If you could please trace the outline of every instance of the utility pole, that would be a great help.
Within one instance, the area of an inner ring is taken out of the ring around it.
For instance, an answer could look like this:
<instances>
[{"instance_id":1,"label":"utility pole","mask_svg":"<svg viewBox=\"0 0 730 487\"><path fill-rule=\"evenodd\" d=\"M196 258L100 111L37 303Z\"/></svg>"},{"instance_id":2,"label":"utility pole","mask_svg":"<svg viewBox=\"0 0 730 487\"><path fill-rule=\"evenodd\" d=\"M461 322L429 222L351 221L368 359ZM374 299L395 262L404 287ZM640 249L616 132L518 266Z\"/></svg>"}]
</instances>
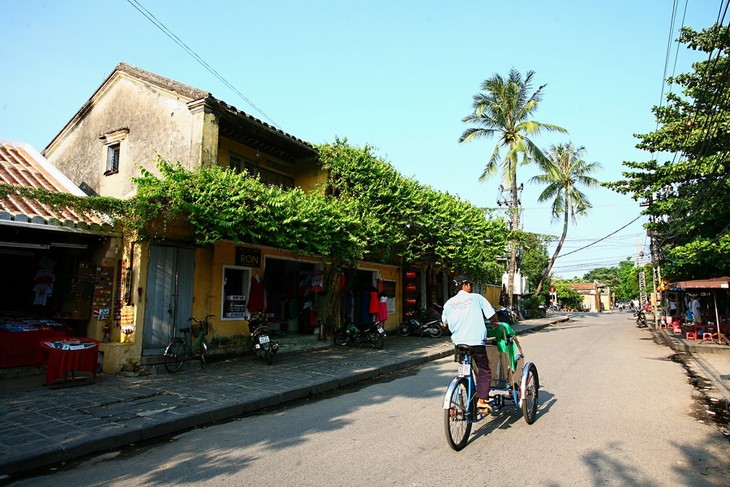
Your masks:
<instances>
[{"instance_id":1,"label":"utility pole","mask_svg":"<svg viewBox=\"0 0 730 487\"><path fill-rule=\"evenodd\" d=\"M639 237L637 237L637 267L639 270L638 278L639 276L639 295L640 307L642 308L646 305L647 301L646 286L646 277L645 272L643 269L644 264L643 261L644 252L643 251L643 247L640 242Z\"/></svg>"},{"instance_id":2,"label":"utility pole","mask_svg":"<svg viewBox=\"0 0 730 487\"><path fill-rule=\"evenodd\" d=\"M521 194L524 188L523 183L517 188L516 181L512 180L512 187L505 188L501 185L499 186L500 196L497 201L498 206L506 205L510 223L510 233L519 229L521 208ZM517 265L517 258L519 241L514 236L514 232L509 242L509 248L510 254L508 262L508 282L507 289L508 305L509 309L514 309L513 303L514 289L514 282ZM505 197L503 193L509 193L509 198Z\"/></svg>"}]
</instances>

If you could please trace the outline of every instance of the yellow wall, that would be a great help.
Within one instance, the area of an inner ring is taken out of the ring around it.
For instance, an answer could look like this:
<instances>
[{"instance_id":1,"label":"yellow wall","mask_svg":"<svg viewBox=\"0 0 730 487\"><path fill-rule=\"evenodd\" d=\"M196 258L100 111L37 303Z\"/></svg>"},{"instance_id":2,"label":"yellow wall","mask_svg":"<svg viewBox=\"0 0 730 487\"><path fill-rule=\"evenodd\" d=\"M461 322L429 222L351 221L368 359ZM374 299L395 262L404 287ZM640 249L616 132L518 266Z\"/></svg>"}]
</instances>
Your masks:
<instances>
[{"instance_id":1,"label":"yellow wall","mask_svg":"<svg viewBox=\"0 0 730 487\"><path fill-rule=\"evenodd\" d=\"M225 137L219 137L218 164L223 167L228 167L229 155L233 153L256 163L262 168L293 178L295 186L299 187L306 191L316 190L317 184L326 182L326 174L314 160L295 161L296 163L281 160L270 155Z\"/></svg>"},{"instance_id":2,"label":"yellow wall","mask_svg":"<svg viewBox=\"0 0 730 487\"><path fill-rule=\"evenodd\" d=\"M214 317L212 322L210 339L217 337L231 337L249 334L248 321L244 319L221 319L221 314L223 295L222 287L223 271L223 265L238 265L235 261L237 244L229 241L221 241L212 246L196 250L195 278L193 312L194 316L204 316L211 313ZM388 330L395 330L400 322L398 317L402 315L400 268L372 263L362 263L359 268L370 271L375 271L382 279L396 282L396 298L395 315L390 313L384 327ZM247 244L243 247L261 249L261 267L251 267L251 276L264 275L265 258L270 257L309 263L314 264L316 268L319 263L317 259L313 257L279 249L268 247Z\"/></svg>"}]
</instances>

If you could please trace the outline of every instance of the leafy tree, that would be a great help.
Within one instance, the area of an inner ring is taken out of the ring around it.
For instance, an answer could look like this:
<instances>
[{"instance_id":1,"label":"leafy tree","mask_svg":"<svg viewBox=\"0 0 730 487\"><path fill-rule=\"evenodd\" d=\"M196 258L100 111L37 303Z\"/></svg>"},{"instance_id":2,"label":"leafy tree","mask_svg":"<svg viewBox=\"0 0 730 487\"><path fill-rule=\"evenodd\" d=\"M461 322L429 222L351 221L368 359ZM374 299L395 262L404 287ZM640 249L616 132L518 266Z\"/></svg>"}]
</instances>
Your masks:
<instances>
[{"instance_id":1,"label":"leafy tree","mask_svg":"<svg viewBox=\"0 0 730 487\"><path fill-rule=\"evenodd\" d=\"M569 285L571 281L561 280L555 280L553 283L556 289L558 301L564 308L571 309L575 309L579 310L582 309L583 300L581 295Z\"/></svg>"},{"instance_id":2,"label":"leafy tree","mask_svg":"<svg viewBox=\"0 0 730 487\"><path fill-rule=\"evenodd\" d=\"M532 93L532 83L535 72L530 70L524 78L518 71L512 69L507 79L497 74L484 81L481 86L482 91L473 96L473 113L463 118L463 122L476 125L465 130L458 142L468 142L484 138L498 137L498 141L489 160L485 166L480 180L485 181L498 170L501 171L505 186L510 192L509 212L512 231L519 230L520 216L520 205L518 197L517 172L517 164L526 164L532 161L541 161L545 159L542 153L531 138L544 130L550 131L565 132L563 128L556 125L537 122L532 118L542 98L543 85ZM511 308L513 304L514 275L516 269L518 246L518 238L516 233L512 233L510 240L510 256L508 274L508 297Z\"/></svg>"},{"instance_id":3,"label":"leafy tree","mask_svg":"<svg viewBox=\"0 0 730 487\"><path fill-rule=\"evenodd\" d=\"M667 81L681 87L681 94L668 93L665 105L652 108L658 124L657 131L637 136L640 141L636 147L648 151L654 158L663 153L670 159L660 162L655 158L645 162L623 162L629 171L624 172L624 180L606 184L618 192L631 195L635 199L649 204L645 212L650 218L649 228L655 247L654 261L662 265L662 274L669 279L687 279L730 274L730 190L730 138L728 128L730 121L730 99L728 95L730 64L730 27L718 24L698 32L688 27L682 29L679 40L691 49L707 55L707 59L693 64L693 72L681 74Z\"/></svg>"},{"instance_id":4,"label":"leafy tree","mask_svg":"<svg viewBox=\"0 0 730 487\"><path fill-rule=\"evenodd\" d=\"M627 258L627 259L619 263L618 270L620 285L618 289L617 298L622 301L630 301L636 298L639 294L639 288L638 271L630 257Z\"/></svg>"},{"instance_id":5,"label":"leafy tree","mask_svg":"<svg viewBox=\"0 0 730 487\"><path fill-rule=\"evenodd\" d=\"M447 193L439 192L400 175L390 164L375 156L372 147L359 148L350 146L346 140L336 140L333 144L321 145L319 149L322 167L329 172L326 192L342 200L356 201L358 205L356 212L365 217L373 218L377 221L367 227L367 259L401 265L405 263L417 262L468 274L474 279L486 282L496 282L502 273L496 258L504 252L506 237L505 225L502 220L490 217L473 205Z\"/></svg>"},{"instance_id":6,"label":"leafy tree","mask_svg":"<svg viewBox=\"0 0 730 487\"><path fill-rule=\"evenodd\" d=\"M535 290L549 263L549 259L547 247L553 237L549 236L526 232L520 232L520 247L521 251L520 262L520 269L523 276L527 278L530 290Z\"/></svg>"},{"instance_id":7,"label":"leafy tree","mask_svg":"<svg viewBox=\"0 0 730 487\"><path fill-rule=\"evenodd\" d=\"M576 147L572 143L553 145L549 150L547 158L540 163L544 173L534 176L530 181L547 185L537 200L541 202L552 200L552 220L563 219L563 229L556 248L544 273L538 284L535 292L539 294L545 281L548 277L567 235L570 219L576 224L576 217L586 215L591 206L585 194L578 189L578 185L597 186L599 181L588 175L601 166L597 163L588 163L582 159L585 151L584 147Z\"/></svg>"}]
</instances>

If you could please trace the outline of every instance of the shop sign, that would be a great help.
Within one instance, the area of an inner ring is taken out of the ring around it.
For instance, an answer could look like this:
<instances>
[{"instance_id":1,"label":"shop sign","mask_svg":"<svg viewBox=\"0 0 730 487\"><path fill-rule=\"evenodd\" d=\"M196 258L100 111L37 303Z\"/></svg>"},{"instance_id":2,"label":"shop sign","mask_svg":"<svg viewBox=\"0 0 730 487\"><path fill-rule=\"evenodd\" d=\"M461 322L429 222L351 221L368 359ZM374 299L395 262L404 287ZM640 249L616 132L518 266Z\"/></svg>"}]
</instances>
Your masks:
<instances>
[{"instance_id":1,"label":"shop sign","mask_svg":"<svg viewBox=\"0 0 730 487\"><path fill-rule=\"evenodd\" d=\"M236 261L237 265L245 267L250 267L257 268L261 267L261 251L260 249L244 247L236 247Z\"/></svg>"},{"instance_id":2,"label":"shop sign","mask_svg":"<svg viewBox=\"0 0 730 487\"><path fill-rule=\"evenodd\" d=\"M395 297L396 293L396 282L394 281L389 281L383 280L382 283L382 288L383 294L387 297Z\"/></svg>"}]
</instances>

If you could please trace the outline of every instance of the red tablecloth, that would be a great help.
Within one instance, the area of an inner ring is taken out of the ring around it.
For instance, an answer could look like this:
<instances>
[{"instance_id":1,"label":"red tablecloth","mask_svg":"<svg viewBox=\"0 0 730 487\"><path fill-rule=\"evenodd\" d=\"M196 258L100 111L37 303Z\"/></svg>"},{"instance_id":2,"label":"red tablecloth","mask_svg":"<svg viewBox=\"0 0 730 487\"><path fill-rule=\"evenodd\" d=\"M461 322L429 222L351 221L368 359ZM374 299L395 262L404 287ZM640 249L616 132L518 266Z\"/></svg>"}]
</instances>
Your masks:
<instances>
[{"instance_id":1,"label":"red tablecloth","mask_svg":"<svg viewBox=\"0 0 730 487\"><path fill-rule=\"evenodd\" d=\"M43 340L56 339L64 338L67 334L66 331L50 329L45 330L12 332L0 331L0 368L30 365L39 365L39 342Z\"/></svg>"},{"instance_id":2,"label":"red tablecloth","mask_svg":"<svg viewBox=\"0 0 730 487\"><path fill-rule=\"evenodd\" d=\"M86 345L88 347L74 350L52 347L47 340L41 341L40 344L48 355L48 367L47 367L45 384L51 384L56 380L64 377L68 374L77 371L90 372L95 379L97 369L98 359L98 341L90 338L66 338L61 341L60 345L68 344L70 346Z\"/></svg>"}]
</instances>

